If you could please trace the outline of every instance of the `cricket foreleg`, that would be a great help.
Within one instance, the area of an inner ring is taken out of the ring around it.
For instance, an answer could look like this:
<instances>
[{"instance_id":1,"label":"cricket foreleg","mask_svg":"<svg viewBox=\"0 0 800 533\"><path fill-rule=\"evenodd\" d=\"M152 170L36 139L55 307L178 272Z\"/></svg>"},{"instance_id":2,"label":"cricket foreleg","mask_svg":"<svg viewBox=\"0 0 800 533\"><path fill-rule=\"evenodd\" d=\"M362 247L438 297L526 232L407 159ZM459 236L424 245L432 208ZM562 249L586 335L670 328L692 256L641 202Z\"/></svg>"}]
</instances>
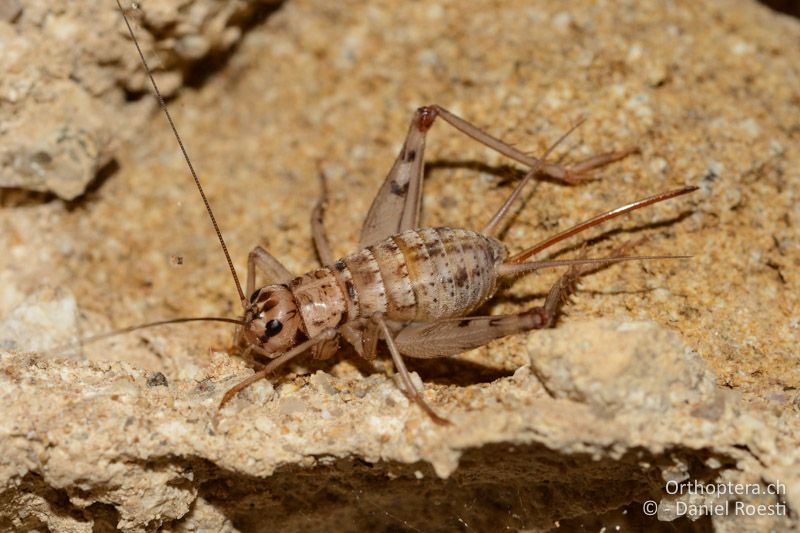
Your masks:
<instances>
[{"instance_id":1,"label":"cricket foreleg","mask_svg":"<svg viewBox=\"0 0 800 533\"><path fill-rule=\"evenodd\" d=\"M316 360L325 360L330 358L337 353L340 347L339 337L337 336L321 343L312 348L312 357Z\"/></svg>"},{"instance_id":2,"label":"cricket foreleg","mask_svg":"<svg viewBox=\"0 0 800 533\"><path fill-rule=\"evenodd\" d=\"M218 407L221 408L239 392L254 383L264 378L281 366L289 361L320 344L330 341L336 338L337 334L336 329L330 328L323 331L314 337L303 342L281 355L273 359L261 370L234 386L225 393ZM255 351L261 353L259 349L255 348Z\"/></svg>"},{"instance_id":3,"label":"cricket foreleg","mask_svg":"<svg viewBox=\"0 0 800 533\"><path fill-rule=\"evenodd\" d=\"M450 421L438 415L425 401L422 395L421 391L417 390L413 382L391 333L384 319L380 314L373 315L373 320L378 326L391 354L393 362L399 374L404 387L404 392L428 414L435 423L443 425L450 425Z\"/></svg>"},{"instance_id":4,"label":"cricket foreleg","mask_svg":"<svg viewBox=\"0 0 800 533\"><path fill-rule=\"evenodd\" d=\"M398 348L405 355L418 358L433 358L458 354L485 345L493 340L532 330L550 327L554 324L563 304L575 288L580 277L597 268L597 263L573 265L561 276L551 288L543 306L535 307L521 313L504 315L447 319L431 323L411 324L399 332L395 339ZM639 242L634 242L619 247L603 260L609 263L613 262Z\"/></svg>"}]
</instances>

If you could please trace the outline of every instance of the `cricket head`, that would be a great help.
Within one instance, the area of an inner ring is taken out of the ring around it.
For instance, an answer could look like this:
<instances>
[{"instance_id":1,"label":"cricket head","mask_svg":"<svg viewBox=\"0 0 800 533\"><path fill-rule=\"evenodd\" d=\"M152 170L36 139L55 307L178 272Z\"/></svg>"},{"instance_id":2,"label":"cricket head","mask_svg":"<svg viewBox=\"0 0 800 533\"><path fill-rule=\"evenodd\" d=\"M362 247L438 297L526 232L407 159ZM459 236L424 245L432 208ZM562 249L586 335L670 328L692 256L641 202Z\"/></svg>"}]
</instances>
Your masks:
<instances>
[{"instance_id":1,"label":"cricket head","mask_svg":"<svg viewBox=\"0 0 800 533\"><path fill-rule=\"evenodd\" d=\"M285 285L270 285L257 290L250 296L249 304L245 314L245 323L243 327L243 334L248 343L261 348L268 355L275 357L295 346L303 337L302 322L294 296Z\"/></svg>"}]
</instances>

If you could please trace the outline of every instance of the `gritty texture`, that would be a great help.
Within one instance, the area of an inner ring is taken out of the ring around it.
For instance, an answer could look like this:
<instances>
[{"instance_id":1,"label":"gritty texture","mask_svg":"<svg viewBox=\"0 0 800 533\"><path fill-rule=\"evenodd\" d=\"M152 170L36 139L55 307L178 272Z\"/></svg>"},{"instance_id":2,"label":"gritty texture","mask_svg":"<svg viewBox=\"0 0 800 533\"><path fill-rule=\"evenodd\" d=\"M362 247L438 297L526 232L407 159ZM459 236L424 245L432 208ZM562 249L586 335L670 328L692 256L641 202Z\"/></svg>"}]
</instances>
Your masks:
<instances>
[{"instance_id":1,"label":"gritty texture","mask_svg":"<svg viewBox=\"0 0 800 533\"><path fill-rule=\"evenodd\" d=\"M718 481L732 474L736 481L787 484L787 505L799 505L800 476L789 467L794 459L772 455L799 435L781 433L778 414L746 405L739 394L719 389L701 358L672 333L655 324L599 321L566 325L531 338L526 346L530 361L511 376L462 387L435 387L428 396L455 424L444 429L413 408L391 380L382 375L339 377L320 371L285 381L275 389L268 382L249 389L220 412L216 408L223 391L249 372L241 363L223 354L215 354L209 366L195 379L163 381L129 364L49 361L37 356L5 354L0 361L6 415L1 426L5 454L0 467L0 478L17 481L0 495L0 511L15 528L27 523L11 518L25 500L58 507L57 518L72 517L69 528L89 530L98 508L111 505L116 526L128 530L155 528L186 516L199 497L217 511L210 516L245 530L257 529L266 514L278 531L320 530L333 521L349 531L400 525L427 530L449 529L461 521L482 532L497 527L525 528L614 509L636 500L661 499L665 520L676 499L661 494L665 479ZM764 525L756 519L737 517L735 527ZM766 522L775 527L788 527L785 519ZM44 486L62 495L49 498Z\"/></svg>"},{"instance_id":2,"label":"gritty texture","mask_svg":"<svg viewBox=\"0 0 800 533\"><path fill-rule=\"evenodd\" d=\"M22 2L7 0L0 7L0 72L4 72L0 84L0 186L50 193L70 201L82 194L93 180L114 170L112 163L120 142L135 138L132 132L143 126L148 117L141 105L125 104L126 96L139 94L149 89L137 56L133 52L114 1L49 2L41 0ZM184 82L196 81L198 62L207 67L238 44L246 28L276 1L228 2L217 0L145 0L129 11L143 45L148 49L162 92L168 97L176 93Z\"/></svg>"},{"instance_id":3,"label":"gritty texture","mask_svg":"<svg viewBox=\"0 0 800 533\"><path fill-rule=\"evenodd\" d=\"M352 252L369 203L396 155L415 107L437 102L525 150L538 154L583 115L590 118L552 157L567 163L607 150L638 146L642 153L600 170L595 180L576 186L537 180L503 236L512 252L607 208L685 184L699 185L700 192L640 211L566 242L548 257L601 256L620 243L647 237L635 252L691 254L692 260L620 264L585 277L554 330L511 337L453 359L408 363L426 383L426 399L456 424L439 428L408 402L382 368L355 360L347 350L329 362L300 361L276 381L251 387L219 413L214 407L225 390L250 373L243 362L220 352L230 344L231 328L210 323L150 329L67 352L41 353L42 347L145 321L178 316L235 316L240 310L222 255L169 131L143 87L135 55L112 8L91 22L106 33L84 32L53 68L95 70L80 47L116 54L93 91L117 96L67 98L90 103L71 119L59 88L82 77L63 75L67 82L37 86L50 112L35 99L0 100L0 113L15 113L17 128L61 128L82 119L101 157L84 169L112 168L74 202L12 190L3 193L0 269L1 397L0 527L85 531L104 526L135 530L255 530L265 518L288 532L334 523L346 530L431 530L603 526L655 527L659 522L642 514L642 501L661 502L658 520L726 531L796 528L800 497L800 386L799 335L800 72L800 23L752 2L477 2L467 11L457 2L338 2L291 0L249 30L225 61L180 90L183 77L164 86L173 95L172 110L209 195L240 273L252 246L263 244L294 273L316 267L308 218L319 191L318 168L328 174L331 193L325 222L337 257ZM437 121L428 140L424 225L475 228L487 222L521 174L520 168ZM740 501L786 504L786 516L675 518L676 499L664 491L668 479L784 484L786 493L777 497L736 496ZM520 280L482 310L491 313L519 311L538 304L558 273L552 270ZM35 41L55 36L19 26L30 15L26 2L16 15L0 11L4 43L22 38L35 65L56 53ZM182 2L142 6L175 18ZM3 158L3 175L18 180L26 174ZM108 150L103 127L127 142ZM72 165L65 162L41 173L48 180ZM144 46L154 46L145 25Z\"/></svg>"}]
</instances>

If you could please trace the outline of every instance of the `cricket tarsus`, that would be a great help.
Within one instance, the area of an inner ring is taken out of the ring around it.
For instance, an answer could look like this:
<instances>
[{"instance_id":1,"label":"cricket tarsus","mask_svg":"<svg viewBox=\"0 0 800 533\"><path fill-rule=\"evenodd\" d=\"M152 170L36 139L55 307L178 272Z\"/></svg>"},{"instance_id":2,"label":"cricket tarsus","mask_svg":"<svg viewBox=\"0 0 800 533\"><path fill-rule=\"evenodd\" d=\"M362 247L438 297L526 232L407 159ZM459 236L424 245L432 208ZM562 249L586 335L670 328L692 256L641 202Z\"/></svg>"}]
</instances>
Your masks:
<instances>
[{"instance_id":1,"label":"cricket tarsus","mask_svg":"<svg viewBox=\"0 0 800 533\"><path fill-rule=\"evenodd\" d=\"M116 0L158 101L168 121L204 203L230 269L243 307L243 319L217 319L239 324L234 341L246 354L253 352L272 359L265 367L226 391L219 405L220 409L244 388L262 379L295 358L309 352L319 359L333 356L342 337L355 347L357 353L368 360L375 357L378 337L386 343L406 393L436 424L450 424L427 404L408 372L403 357L429 358L457 354L502 337L553 326L560 309L581 277L604 265L625 261L687 258L683 256L630 255L626 252L640 242L624 243L605 257L534 261L525 260L556 243L619 215L693 191L697 187L685 187L641 199L595 216L509 257L507 247L494 237L523 189L537 173L570 184L577 184L599 168L639 151L635 148L598 154L569 167L545 161L558 144L581 124L582 120L548 148L542 159L533 158L436 104L419 108L413 115L404 144L371 206L362 227L359 250L334 262L322 219L327 194L325 189L312 216L312 232L317 250L325 265L297 278L264 248L255 247L249 255L245 295L220 229L187 152L121 4ZM419 225L426 135L438 117L467 136L529 168L523 179L480 232L448 228L423 228ZM543 305L509 315L469 316L497 292L501 279L555 266L568 268L551 288ZM163 321L119 330L105 336L160 324L192 321L200 318ZM270 284L256 289L256 271L266 276Z\"/></svg>"},{"instance_id":2,"label":"cricket tarsus","mask_svg":"<svg viewBox=\"0 0 800 533\"><path fill-rule=\"evenodd\" d=\"M116 0L119 9L153 89L156 98L165 115L201 197L224 254L235 284L241 302L245 306L246 299L226 244L208 199L203 189L199 178L196 172L169 110L146 60L137 38L122 6L120 0Z\"/></svg>"}]
</instances>

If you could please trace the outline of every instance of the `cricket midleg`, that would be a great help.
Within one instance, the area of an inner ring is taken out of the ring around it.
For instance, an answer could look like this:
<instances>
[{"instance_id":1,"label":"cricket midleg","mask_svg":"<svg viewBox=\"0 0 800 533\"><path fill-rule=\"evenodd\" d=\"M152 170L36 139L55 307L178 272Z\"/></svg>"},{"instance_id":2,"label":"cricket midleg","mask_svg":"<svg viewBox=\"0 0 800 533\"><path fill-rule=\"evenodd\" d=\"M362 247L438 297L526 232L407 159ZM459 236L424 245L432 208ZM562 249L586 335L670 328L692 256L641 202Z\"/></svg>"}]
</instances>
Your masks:
<instances>
[{"instance_id":1,"label":"cricket midleg","mask_svg":"<svg viewBox=\"0 0 800 533\"><path fill-rule=\"evenodd\" d=\"M382 315L378 313L372 316L372 321L377 324L388 347L394 364L400 375L405 393L427 413L431 418L435 422L442 425L449 425L450 421L439 416L425 401L420 390L416 388L406 367L392 335Z\"/></svg>"},{"instance_id":2,"label":"cricket midleg","mask_svg":"<svg viewBox=\"0 0 800 533\"><path fill-rule=\"evenodd\" d=\"M506 249L499 241L468 230L444 228L425 228L394 235L331 264L294 279L289 284L303 322L305 335L312 337L327 328L338 328L378 313L390 321L431 321L466 315L478 307L494 294L497 284L496 266L504 261L507 255Z\"/></svg>"},{"instance_id":3,"label":"cricket midleg","mask_svg":"<svg viewBox=\"0 0 800 533\"><path fill-rule=\"evenodd\" d=\"M516 314L488 317L452 318L432 322L409 325L393 336L380 314L373 315L373 319L380 327L397 369L404 384L405 391L436 423L447 424L448 420L440 417L427 405L420 391L415 388L403 360L402 355L420 358L430 358L457 354L486 344L495 339L551 325L570 291L574 289L578 278L587 271L583 266L573 266L553 285L544 305Z\"/></svg>"}]
</instances>

